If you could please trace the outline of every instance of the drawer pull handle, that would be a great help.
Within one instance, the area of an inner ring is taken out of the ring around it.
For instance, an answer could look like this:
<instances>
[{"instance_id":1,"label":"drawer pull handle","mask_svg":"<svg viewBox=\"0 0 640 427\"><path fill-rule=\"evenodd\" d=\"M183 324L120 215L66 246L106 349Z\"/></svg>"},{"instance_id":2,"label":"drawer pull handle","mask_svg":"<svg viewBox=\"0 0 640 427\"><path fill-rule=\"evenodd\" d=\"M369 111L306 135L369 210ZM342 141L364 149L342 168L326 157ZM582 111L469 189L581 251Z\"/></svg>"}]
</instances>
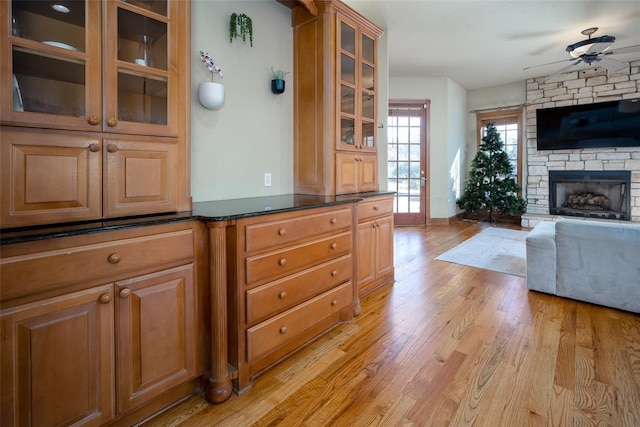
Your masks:
<instances>
[{"instance_id":1,"label":"drawer pull handle","mask_svg":"<svg viewBox=\"0 0 640 427\"><path fill-rule=\"evenodd\" d=\"M338 245L336 244L338 243L332 243L331 245L331 249L336 249Z\"/></svg>"},{"instance_id":2,"label":"drawer pull handle","mask_svg":"<svg viewBox=\"0 0 640 427\"><path fill-rule=\"evenodd\" d=\"M278 232L278 233L280 236L284 236L286 233L286 229L282 228L284 229L280 229Z\"/></svg>"},{"instance_id":3,"label":"drawer pull handle","mask_svg":"<svg viewBox=\"0 0 640 427\"><path fill-rule=\"evenodd\" d=\"M108 304L111 300L111 294L107 293L100 295L99 302L102 304Z\"/></svg>"},{"instance_id":4,"label":"drawer pull handle","mask_svg":"<svg viewBox=\"0 0 640 427\"><path fill-rule=\"evenodd\" d=\"M91 143L88 148L89 148L89 151L94 152L98 152L100 151L100 147L99 144L95 143Z\"/></svg>"},{"instance_id":5,"label":"drawer pull handle","mask_svg":"<svg viewBox=\"0 0 640 427\"><path fill-rule=\"evenodd\" d=\"M286 258L283 258L279 260L279 264L280 266L284 266L286 263Z\"/></svg>"},{"instance_id":6,"label":"drawer pull handle","mask_svg":"<svg viewBox=\"0 0 640 427\"><path fill-rule=\"evenodd\" d=\"M119 254L115 253L108 255L108 262L112 264L116 264L120 262L121 259Z\"/></svg>"},{"instance_id":7,"label":"drawer pull handle","mask_svg":"<svg viewBox=\"0 0 640 427\"><path fill-rule=\"evenodd\" d=\"M331 301L331 306L336 306L338 302L338 301L334 299L334 300Z\"/></svg>"},{"instance_id":8,"label":"drawer pull handle","mask_svg":"<svg viewBox=\"0 0 640 427\"><path fill-rule=\"evenodd\" d=\"M376 211L380 210L379 209L377 206L373 206L373 210Z\"/></svg>"},{"instance_id":9,"label":"drawer pull handle","mask_svg":"<svg viewBox=\"0 0 640 427\"><path fill-rule=\"evenodd\" d=\"M331 224L335 224L337 223L337 219L335 218L331 218L330 222Z\"/></svg>"},{"instance_id":10,"label":"drawer pull handle","mask_svg":"<svg viewBox=\"0 0 640 427\"><path fill-rule=\"evenodd\" d=\"M131 290L128 288L124 288L120 290L119 294L120 298L126 298L130 296L131 294Z\"/></svg>"},{"instance_id":11,"label":"drawer pull handle","mask_svg":"<svg viewBox=\"0 0 640 427\"><path fill-rule=\"evenodd\" d=\"M88 117L88 122L89 124L94 126L100 124L100 119L97 117L92 115Z\"/></svg>"},{"instance_id":12,"label":"drawer pull handle","mask_svg":"<svg viewBox=\"0 0 640 427\"><path fill-rule=\"evenodd\" d=\"M115 144L109 144L107 148L107 151L110 153L116 153L118 150L118 146Z\"/></svg>"},{"instance_id":13,"label":"drawer pull handle","mask_svg":"<svg viewBox=\"0 0 640 427\"><path fill-rule=\"evenodd\" d=\"M285 326L281 326L279 330L280 334L285 334L287 331L287 327Z\"/></svg>"},{"instance_id":14,"label":"drawer pull handle","mask_svg":"<svg viewBox=\"0 0 640 427\"><path fill-rule=\"evenodd\" d=\"M115 127L117 124L116 118L112 117L107 120L107 125L110 127Z\"/></svg>"},{"instance_id":15,"label":"drawer pull handle","mask_svg":"<svg viewBox=\"0 0 640 427\"><path fill-rule=\"evenodd\" d=\"M280 299L284 299L286 297L287 293L288 292L282 291L281 291L278 296L279 296Z\"/></svg>"},{"instance_id":16,"label":"drawer pull handle","mask_svg":"<svg viewBox=\"0 0 640 427\"><path fill-rule=\"evenodd\" d=\"M331 273L331 276L335 277L338 273L337 270L333 270Z\"/></svg>"}]
</instances>

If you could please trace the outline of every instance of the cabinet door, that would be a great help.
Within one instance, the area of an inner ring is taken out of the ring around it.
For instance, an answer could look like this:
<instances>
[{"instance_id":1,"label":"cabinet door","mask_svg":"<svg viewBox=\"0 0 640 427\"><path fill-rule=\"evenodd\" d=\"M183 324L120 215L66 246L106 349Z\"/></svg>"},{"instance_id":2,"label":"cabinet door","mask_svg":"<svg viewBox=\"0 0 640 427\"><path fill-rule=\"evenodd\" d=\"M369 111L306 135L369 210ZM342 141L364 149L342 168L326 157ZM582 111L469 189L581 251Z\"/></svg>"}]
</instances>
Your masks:
<instances>
[{"instance_id":1,"label":"cabinet door","mask_svg":"<svg viewBox=\"0 0 640 427\"><path fill-rule=\"evenodd\" d=\"M358 148L359 132L359 74L358 70L359 60L358 44L357 40L358 32L356 23L338 12L336 29L337 33L336 38L337 91L336 95L337 99L336 109L337 113L337 143L336 148L351 150Z\"/></svg>"},{"instance_id":2,"label":"cabinet door","mask_svg":"<svg viewBox=\"0 0 640 427\"><path fill-rule=\"evenodd\" d=\"M102 157L102 141L92 137L58 134L1 130L0 135L2 139L1 154L0 188L2 192L2 205L0 209L0 223L2 227L11 227L61 222L97 219L101 217Z\"/></svg>"},{"instance_id":3,"label":"cabinet door","mask_svg":"<svg viewBox=\"0 0 640 427\"><path fill-rule=\"evenodd\" d=\"M3 41L0 45L0 56L3 62L0 74L0 92L12 95L2 97L0 103L0 115L2 123L65 129L100 130L100 118L102 114L101 37L101 3L96 1L84 1L62 2L56 10L49 3L41 1L23 1L14 0L0 2L0 14L3 18L0 27ZM10 29L8 17L12 17L13 24Z\"/></svg>"},{"instance_id":4,"label":"cabinet door","mask_svg":"<svg viewBox=\"0 0 640 427\"><path fill-rule=\"evenodd\" d=\"M0 314L2 337L1 389L2 393L1 424L5 426L102 425L113 417L114 335L114 312L112 298L112 285L106 285L59 297L4 310Z\"/></svg>"},{"instance_id":5,"label":"cabinet door","mask_svg":"<svg viewBox=\"0 0 640 427\"><path fill-rule=\"evenodd\" d=\"M377 167L377 155L373 154L362 154L357 156L358 178L358 192L376 191L378 190Z\"/></svg>"},{"instance_id":6,"label":"cabinet door","mask_svg":"<svg viewBox=\"0 0 640 427\"><path fill-rule=\"evenodd\" d=\"M357 245L357 282L359 291L364 286L375 279L376 236L375 221L369 221L358 224Z\"/></svg>"},{"instance_id":7,"label":"cabinet door","mask_svg":"<svg viewBox=\"0 0 640 427\"><path fill-rule=\"evenodd\" d=\"M106 166L104 212L104 217L114 217L165 212L173 212L177 210L177 144L160 142L142 142L111 140L106 140L105 145Z\"/></svg>"},{"instance_id":8,"label":"cabinet door","mask_svg":"<svg viewBox=\"0 0 640 427\"><path fill-rule=\"evenodd\" d=\"M372 33L361 28L358 34L360 43L359 48L358 65L360 74L359 85L359 131L358 133L359 139L356 143L357 147L362 150L375 152L377 149L377 101L376 97L377 91L377 37Z\"/></svg>"},{"instance_id":9,"label":"cabinet door","mask_svg":"<svg viewBox=\"0 0 640 427\"><path fill-rule=\"evenodd\" d=\"M358 192L359 182L358 167L357 154L342 152L338 152L336 155L336 194L346 194Z\"/></svg>"},{"instance_id":10,"label":"cabinet door","mask_svg":"<svg viewBox=\"0 0 640 427\"><path fill-rule=\"evenodd\" d=\"M116 283L117 301L117 364L118 412L120 413L146 402L171 387L196 377L196 341L198 334L196 319L197 314L193 264L184 266Z\"/></svg>"},{"instance_id":11,"label":"cabinet door","mask_svg":"<svg viewBox=\"0 0 640 427\"><path fill-rule=\"evenodd\" d=\"M394 264L393 253L394 236L393 231L393 216L379 218L376 222L376 247L377 251L376 256L376 278L377 278L392 272Z\"/></svg>"},{"instance_id":12,"label":"cabinet door","mask_svg":"<svg viewBox=\"0 0 640 427\"><path fill-rule=\"evenodd\" d=\"M179 78L187 78L179 75L178 58L180 46L186 46L186 41L181 39L179 29L185 25L185 8L180 5L184 1L174 0L153 1L134 0L126 2L107 1L105 32L107 50L104 58L106 111L104 117L104 131L134 134L174 136L178 135Z\"/></svg>"}]
</instances>

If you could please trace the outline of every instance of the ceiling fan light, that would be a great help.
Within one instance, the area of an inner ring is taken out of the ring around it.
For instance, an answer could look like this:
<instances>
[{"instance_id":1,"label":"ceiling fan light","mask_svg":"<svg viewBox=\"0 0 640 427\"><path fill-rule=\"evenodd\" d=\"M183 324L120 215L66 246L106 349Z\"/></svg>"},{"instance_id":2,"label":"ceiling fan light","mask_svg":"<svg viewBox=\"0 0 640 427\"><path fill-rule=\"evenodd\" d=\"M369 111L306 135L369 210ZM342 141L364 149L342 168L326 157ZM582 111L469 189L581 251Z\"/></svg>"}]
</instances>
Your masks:
<instances>
[{"instance_id":1,"label":"ceiling fan light","mask_svg":"<svg viewBox=\"0 0 640 427\"><path fill-rule=\"evenodd\" d=\"M615 40L615 37L607 35L581 41L567 46L566 50L573 58L578 58L586 54L598 54L606 49L611 46Z\"/></svg>"}]
</instances>

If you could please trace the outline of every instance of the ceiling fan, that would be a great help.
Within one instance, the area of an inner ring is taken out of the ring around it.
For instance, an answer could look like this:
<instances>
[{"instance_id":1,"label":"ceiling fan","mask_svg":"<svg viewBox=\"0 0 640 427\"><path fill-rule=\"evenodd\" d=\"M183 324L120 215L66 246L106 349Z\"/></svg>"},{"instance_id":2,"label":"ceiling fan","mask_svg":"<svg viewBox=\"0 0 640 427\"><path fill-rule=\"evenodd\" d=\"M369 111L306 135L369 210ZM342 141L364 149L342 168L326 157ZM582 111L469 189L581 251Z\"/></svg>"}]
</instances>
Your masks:
<instances>
[{"instance_id":1,"label":"ceiling fan","mask_svg":"<svg viewBox=\"0 0 640 427\"><path fill-rule=\"evenodd\" d=\"M605 35L592 38L591 36L598 30L598 26L585 29L581 33L589 37L587 39L568 45L566 50L572 58L533 66L525 67L523 70L566 62L571 62L569 65L553 73L552 75L564 73L574 70L579 64L594 65L601 65L611 72L618 71L630 66L629 64L609 57L610 55L640 51L640 45L636 45L615 49L610 49L616 38L612 36Z\"/></svg>"}]
</instances>

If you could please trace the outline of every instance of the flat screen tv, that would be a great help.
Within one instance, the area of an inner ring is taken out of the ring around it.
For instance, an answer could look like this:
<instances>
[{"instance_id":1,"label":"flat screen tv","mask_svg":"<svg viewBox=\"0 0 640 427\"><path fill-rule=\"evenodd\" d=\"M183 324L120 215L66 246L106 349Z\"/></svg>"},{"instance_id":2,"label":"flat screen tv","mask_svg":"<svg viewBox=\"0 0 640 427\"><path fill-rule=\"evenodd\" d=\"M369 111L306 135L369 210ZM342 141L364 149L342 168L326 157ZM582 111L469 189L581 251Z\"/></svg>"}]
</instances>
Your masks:
<instances>
[{"instance_id":1,"label":"flat screen tv","mask_svg":"<svg viewBox=\"0 0 640 427\"><path fill-rule=\"evenodd\" d=\"M540 109L536 109L537 133L537 150L553 150L610 147L633 147L640 146L640 99L624 100Z\"/></svg>"}]
</instances>

